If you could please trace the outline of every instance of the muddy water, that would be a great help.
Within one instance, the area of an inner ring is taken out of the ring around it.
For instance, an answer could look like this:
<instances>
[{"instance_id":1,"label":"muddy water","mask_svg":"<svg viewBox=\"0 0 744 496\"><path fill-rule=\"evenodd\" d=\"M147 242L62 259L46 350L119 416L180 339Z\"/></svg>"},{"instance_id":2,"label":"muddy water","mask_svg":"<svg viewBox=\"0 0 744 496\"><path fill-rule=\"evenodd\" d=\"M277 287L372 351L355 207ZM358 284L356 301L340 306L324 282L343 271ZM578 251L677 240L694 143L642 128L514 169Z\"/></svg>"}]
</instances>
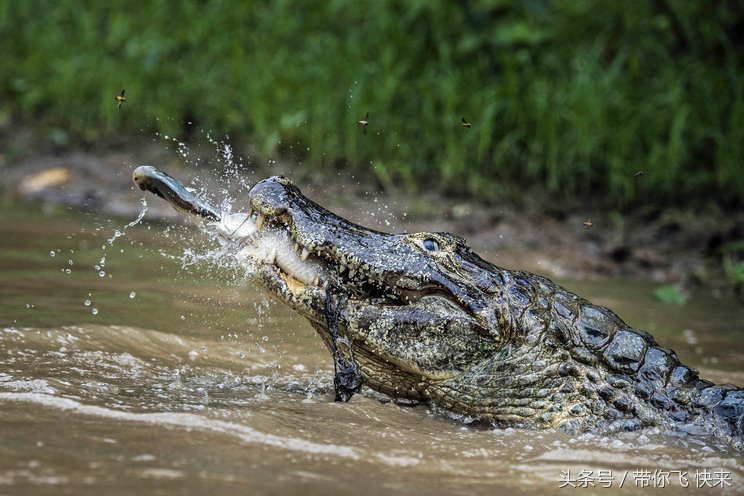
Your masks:
<instances>
[{"instance_id":1,"label":"muddy water","mask_svg":"<svg viewBox=\"0 0 744 496\"><path fill-rule=\"evenodd\" d=\"M588 435L572 436L552 431L492 430L465 425L427 407L400 407L367 390L347 404L332 403L331 359L308 324L212 263L181 264L185 246L204 254L210 247L197 230L146 222L124 229L128 221L35 206L5 205L0 218L0 494L326 494L345 490L357 494L526 494L540 492L552 494L640 493L643 486L667 486L667 494L697 494L700 484L710 494L744 492L743 457L709 441L670 437L655 430L609 436ZM715 381L743 384L744 307L700 291L683 307L655 302L650 283L611 281L565 283L571 289L613 309L634 326L651 330L661 343L677 350L682 359Z\"/></svg>"}]
</instances>

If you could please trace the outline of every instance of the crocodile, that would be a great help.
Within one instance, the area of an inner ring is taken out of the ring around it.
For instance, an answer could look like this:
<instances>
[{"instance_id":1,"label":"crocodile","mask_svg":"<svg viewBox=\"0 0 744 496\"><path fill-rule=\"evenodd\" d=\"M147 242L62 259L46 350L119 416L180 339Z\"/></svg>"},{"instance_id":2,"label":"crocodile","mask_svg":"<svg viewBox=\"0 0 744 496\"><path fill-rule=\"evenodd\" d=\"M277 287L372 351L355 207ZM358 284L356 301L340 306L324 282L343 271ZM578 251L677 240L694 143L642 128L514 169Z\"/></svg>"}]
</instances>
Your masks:
<instances>
[{"instance_id":1,"label":"crocodile","mask_svg":"<svg viewBox=\"0 0 744 496\"><path fill-rule=\"evenodd\" d=\"M670 426L685 433L720 436L741 449L744 426L744 390L731 385L716 385L699 377L698 371L681 363L674 351L659 345L649 333L630 327L609 309L595 305L540 275L498 267L477 255L460 236L439 232L391 234L362 227L334 214L305 196L288 178L276 176L257 182L248 193L248 205L245 213L224 213L195 197L173 178L149 165L136 168L133 181L142 189L159 195L180 210L208 220L251 279L265 287L269 293L307 319L333 355L336 400L347 401L364 385L397 401L433 404L447 413L496 426L557 428L567 432L632 430L648 426Z\"/></svg>"}]
</instances>

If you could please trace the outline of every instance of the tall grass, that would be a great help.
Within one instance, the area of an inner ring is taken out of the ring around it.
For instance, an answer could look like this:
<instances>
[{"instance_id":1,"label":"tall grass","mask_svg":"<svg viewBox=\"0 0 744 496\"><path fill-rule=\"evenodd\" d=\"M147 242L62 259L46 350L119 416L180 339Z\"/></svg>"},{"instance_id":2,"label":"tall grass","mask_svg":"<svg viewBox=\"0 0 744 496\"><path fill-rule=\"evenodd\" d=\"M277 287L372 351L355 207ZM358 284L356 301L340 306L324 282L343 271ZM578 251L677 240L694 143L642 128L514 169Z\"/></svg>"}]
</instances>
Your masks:
<instances>
[{"instance_id":1,"label":"tall grass","mask_svg":"<svg viewBox=\"0 0 744 496\"><path fill-rule=\"evenodd\" d=\"M626 3L613 1L537 0L520 2L420 0L359 2L335 0L233 2L224 0L164 2L0 1L0 94L7 112L33 123L62 127L89 142L112 132L160 131L178 137L191 122L216 134L251 143L265 156L288 153L314 172L327 173L341 166L374 171L383 184L433 187L484 197L522 194L526 187L561 198L591 195L619 205L633 201L641 186L660 199L683 203L696 196L734 203L744 201L744 9L741 2L703 2L688 0ZM129 101L118 112L112 98L124 87ZM371 123L366 136L355 123L369 111ZM458 125L463 116L474 123L469 130ZM641 181L633 175L640 170L646 172Z\"/></svg>"}]
</instances>

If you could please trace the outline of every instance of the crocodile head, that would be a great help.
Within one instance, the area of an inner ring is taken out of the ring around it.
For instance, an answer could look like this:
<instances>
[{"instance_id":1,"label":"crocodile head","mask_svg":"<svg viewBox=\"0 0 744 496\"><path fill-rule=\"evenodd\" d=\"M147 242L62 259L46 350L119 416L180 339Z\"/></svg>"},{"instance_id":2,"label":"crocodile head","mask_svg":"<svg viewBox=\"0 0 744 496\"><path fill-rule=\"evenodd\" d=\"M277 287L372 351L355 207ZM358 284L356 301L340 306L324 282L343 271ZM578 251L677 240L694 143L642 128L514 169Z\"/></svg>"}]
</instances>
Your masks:
<instances>
[{"instance_id":1,"label":"crocodile head","mask_svg":"<svg viewBox=\"0 0 744 496\"><path fill-rule=\"evenodd\" d=\"M171 202L176 208L210 220L250 276L280 300L307 318L334 356L337 399L347 400L363 383L396 399L433 402L449 411L504 425L553 426L572 431L600 425L625 429L667 421L693 423L712 418L722 430L739 437L744 429L744 392L731 386L717 386L698 378L696 371L681 364L673 351L658 346L648 333L632 329L607 308L596 306L540 276L496 267L476 255L463 239L446 233L389 234L365 228L340 217L305 197L289 179L274 176L252 186L245 213L226 215L190 195L177 181L151 167L143 165L134 172L135 183Z\"/></svg>"},{"instance_id":2,"label":"crocodile head","mask_svg":"<svg viewBox=\"0 0 744 496\"><path fill-rule=\"evenodd\" d=\"M368 229L347 221L305 197L291 181L282 177L272 177L256 184L249 193L248 201L252 221L263 230L285 234L289 242L283 247L295 250L294 256L280 253L257 257L255 245L244 248L246 256L260 263L256 275L271 293L309 319L332 352L344 354L347 361L357 365L366 383L372 388L399 398L427 400L429 384L455 378L499 349L503 339L483 288L486 263L473 253L462 239L445 233L389 234ZM347 346L336 346L333 339L336 332ZM301 274L305 268L312 268L309 274Z\"/></svg>"}]
</instances>

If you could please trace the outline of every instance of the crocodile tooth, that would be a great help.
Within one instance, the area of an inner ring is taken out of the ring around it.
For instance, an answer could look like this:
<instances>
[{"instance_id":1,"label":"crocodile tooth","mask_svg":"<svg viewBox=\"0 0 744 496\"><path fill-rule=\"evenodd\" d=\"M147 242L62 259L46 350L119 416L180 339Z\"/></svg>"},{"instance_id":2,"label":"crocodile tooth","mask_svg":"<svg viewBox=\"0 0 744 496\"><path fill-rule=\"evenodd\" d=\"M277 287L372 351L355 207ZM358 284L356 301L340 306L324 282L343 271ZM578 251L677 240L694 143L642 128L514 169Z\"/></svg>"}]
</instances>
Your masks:
<instances>
[{"instance_id":1,"label":"crocodile tooth","mask_svg":"<svg viewBox=\"0 0 744 496\"><path fill-rule=\"evenodd\" d=\"M274 247L269 254L268 260L267 258L268 263L273 264L275 263L277 253L277 249L278 248Z\"/></svg>"},{"instance_id":2,"label":"crocodile tooth","mask_svg":"<svg viewBox=\"0 0 744 496\"><path fill-rule=\"evenodd\" d=\"M320 280L319 276L315 276L314 280L313 281L313 285L315 286L319 286L320 284Z\"/></svg>"},{"instance_id":3,"label":"crocodile tooth","mask_svg":"<svg viewBox=\"0 0 744 496\"><path fill-rule=\"evenodd\" d=\"M303 247L302 252L300 257L301 261L305 261L308 257L310 253L308 249Z\"/></svg>"},{"instance_id":4,"label":"crocodile tooth","mask_svg":"<svg viewBox=\"0 0 744 496\"><path fill-rule=\"evenodd\" d=\"M296 244L295 242L294 249L296 252L300 252L300 246L297 242Z\"/></svg>"},{"instance_id":5,"label":"crocodile tooth","mask_svg":"<svg viewBox=\"0 0 744 496\"><path fill-rule=\"evenodd\" d=\"M346 271L347 269L348 268L344 265L340 265L339 268L339 272L340 274Z\"/></svg>"},{"instance_id":6,"label":"crocodile tooth","mask_svg":"<svg viewBox=\"0 0 744 496\"><path fill-rule=\"evenodd\" d=\"M252 217L253 213L253 209L254 208L250 207L247 213L247 217L250 218Z\"/></svg>"},{"instance_id":7,"label":"crocodile tooth","mask_svg":"<svg viewBox=\"0 0 744 496\"><path fill-rule=\"evenodd\" d=\"M356 271L352 269L350 269L349 272L349 278L354 278L355 274L356 276Z\"/></svg>"},{"instance_id":8,"label":"crocodile tooth","mask_svg":"<svg viewBox=\"0 0 744 496\"><path fill-rule=\"evenodd\" d=\"M258 214L257 216L256 223L256 228L257 230L261 230L264 224L266 216L262 214Z\"/></svg>"}]
</instances>

